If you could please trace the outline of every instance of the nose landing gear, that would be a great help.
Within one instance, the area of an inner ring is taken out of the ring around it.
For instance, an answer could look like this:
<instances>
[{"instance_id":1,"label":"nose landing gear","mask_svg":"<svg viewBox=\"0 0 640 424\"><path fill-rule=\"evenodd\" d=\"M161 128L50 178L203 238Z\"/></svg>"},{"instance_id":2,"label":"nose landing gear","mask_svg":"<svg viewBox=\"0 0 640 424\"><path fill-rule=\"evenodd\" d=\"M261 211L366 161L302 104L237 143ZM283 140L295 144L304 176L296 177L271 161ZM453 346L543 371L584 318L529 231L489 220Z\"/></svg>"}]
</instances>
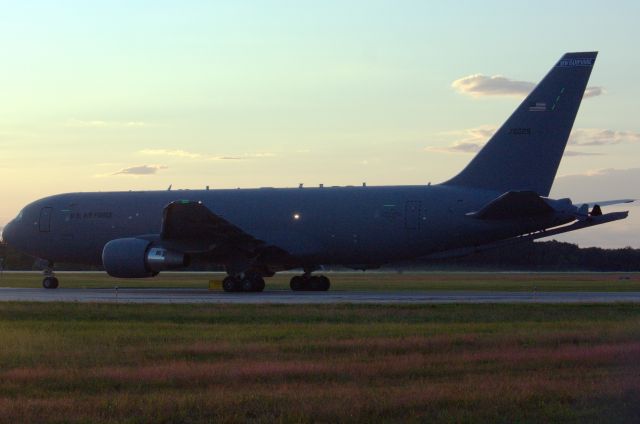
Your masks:
<instances>
[{"instance_id":1,"label":"nose landing gear","mask_svg":"<svg viewBox=\"0 0 640 424\"><path fill-rule=\"evenodd\" d=\"M50 276L48 277L44 277L42 283L43 287L46 289L54 289L58 287L59 283L58 279L56 277Z\"/></svg>"},{"instance_id":2,"label":"nose landing gear","mask_svg":"<svg viewBox=\"0 0 640 424\"><path fill-rule=\"evenodd\" d=\"M58 280L55 276L53 269L54 264L51 262L49 262L43 272L44 277L42 281L43 288L48 289L54 289L58 288L59 284Z\"/></svg>"}]
</instances>

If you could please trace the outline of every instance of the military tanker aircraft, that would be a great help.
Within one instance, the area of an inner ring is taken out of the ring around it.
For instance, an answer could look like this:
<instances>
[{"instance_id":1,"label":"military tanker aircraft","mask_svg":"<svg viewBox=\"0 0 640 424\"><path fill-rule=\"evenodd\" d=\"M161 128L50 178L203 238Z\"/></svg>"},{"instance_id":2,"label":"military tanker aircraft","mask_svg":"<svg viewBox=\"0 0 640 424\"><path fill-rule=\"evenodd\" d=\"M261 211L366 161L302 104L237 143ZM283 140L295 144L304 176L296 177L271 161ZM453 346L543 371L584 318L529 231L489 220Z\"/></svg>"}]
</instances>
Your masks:
<instances>
[{"instance_id":1,"label":"military tanker aircraft","mask_svg":"<svg viewBox=\"0 0 640 424\"><path fill-rule=\"evenodd\" d=\"M387 263L420 258L437 258L462 255L511 243L537 239L626 218L628 212L602 213L602 206L631 201L627 199L595 203L574 204L570 199L552 199L548 197L596 57L596 52L566 53L461 172L447 181L435 185L318 187L169 191L67 193L44 198L29 204L4 228L3 237L7 244L48 262L42 285L50 290L59 286L52 269L57 261L101 265L110 276L128 278L153 277L162 271L183 269L193 262L224 265L228 275L223 282L224 290L230 292L261 292L265 286L264 278L282 270L301 269L303 274L291 278L290 289L322 291L330 288L328 277L311 274L325 265L340 265L363 270L375 268Z\"/></svg>"}]
</instances>

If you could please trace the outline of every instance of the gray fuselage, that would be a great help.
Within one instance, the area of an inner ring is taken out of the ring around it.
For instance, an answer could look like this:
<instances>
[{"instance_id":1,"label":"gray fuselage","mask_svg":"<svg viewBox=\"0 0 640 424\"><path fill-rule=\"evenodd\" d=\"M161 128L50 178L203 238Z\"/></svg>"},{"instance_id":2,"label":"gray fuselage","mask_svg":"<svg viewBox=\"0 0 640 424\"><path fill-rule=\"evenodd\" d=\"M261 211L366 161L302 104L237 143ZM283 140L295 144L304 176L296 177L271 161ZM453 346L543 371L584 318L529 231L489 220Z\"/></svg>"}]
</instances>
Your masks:
<instances>
[{"instance_id":1,"label":"gray fuselage","mask_svg":"<svg viewBox=\"0 0 640 424\"><path fill-rule=\"evenodd\" d=\"M160 230L163 208L171 202L183 200L200 201L212 212L260 240L285 250L302 263L360 265L364 268L394 261L409 259L458 248L484 244L571 221L557 216L544 218L494 221L479 220L467 215L499 196L499 192L442 185L425 186L339 187L279 189L268 188L247 189L72 193L43 198L25 207L18 217L7 226L5 234L14 246L26 252L53 262L72 262L100 265L103 246L112 239L158 234Z\"/></svg>"}]
</instances>

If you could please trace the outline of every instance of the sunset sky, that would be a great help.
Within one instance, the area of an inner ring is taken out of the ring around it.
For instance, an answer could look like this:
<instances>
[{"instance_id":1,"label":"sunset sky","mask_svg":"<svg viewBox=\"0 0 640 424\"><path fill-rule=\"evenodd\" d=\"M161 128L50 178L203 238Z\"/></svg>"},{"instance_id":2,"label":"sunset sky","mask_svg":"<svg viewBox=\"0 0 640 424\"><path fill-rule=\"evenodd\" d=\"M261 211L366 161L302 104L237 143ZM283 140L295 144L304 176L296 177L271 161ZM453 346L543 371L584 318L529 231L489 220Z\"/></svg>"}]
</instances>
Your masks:
<instances>
[{"instance_id":1,"label":"sunset sky","mask_svg":"<svg viewBox=\"0 0 640 424\"><path fill-rule=\"evenodd\" d=\"M599 55L551 196L582 201L640 197L640 77L639 31L640 1L439 2L391 0L256 1L25 1L3 2L0 30L2 97L0 104L0 228L27 203L45 195L76 191L182 189L274 186L367 184L376 185L439 183L457 173L565 51L600 51ZM583 246L640 247L640 205L630 207L631 217L624 221L562 237Z\"/></svg>"}]
</instances>

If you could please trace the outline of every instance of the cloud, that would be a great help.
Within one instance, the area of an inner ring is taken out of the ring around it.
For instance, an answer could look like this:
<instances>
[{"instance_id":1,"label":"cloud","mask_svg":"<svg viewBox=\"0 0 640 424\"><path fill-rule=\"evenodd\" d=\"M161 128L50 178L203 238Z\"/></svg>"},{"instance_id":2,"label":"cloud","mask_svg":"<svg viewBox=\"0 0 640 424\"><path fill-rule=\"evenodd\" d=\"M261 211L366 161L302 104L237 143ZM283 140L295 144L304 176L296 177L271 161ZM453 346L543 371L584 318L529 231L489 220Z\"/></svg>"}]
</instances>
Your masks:
<instances>
[{"instance_id":1,"label":"cloud","mask_svg":"<svg viewBox=\"0 0 640 424\"><path fill-rule=\"evenodd\" d=\"M536 85L530 82L513 80L503 76L498 75L494 76L488 76L480 74L473 74L453 81L451 85L454 89L463 94L467 94L475 97L486 96L523 96L529 93Z\"/></svg>"},{"instance_id":2,"label":"cloud","mask_svg":"<svg viewBox=\"0 0 640 424\"><path fill-rule=\"evenodd\" d=\"M128 167L114 173L111 175L149 175L156 174L160 170L169 168L167 166L161 165L140 165L138 166Z\"/></svg>"},{"instance_id":3,"label":"cloud","mask_svg":"<svg viewBox=\"0 0 640 424\"><path fill-rule=\"evenodd\" d=\"M137 128L146 126L146 123L142 121L115 121L93 120L82 120L73 118L75 119L70 119L66 122L65 126L69 127L80 128Z\"/></svg>"},{"instance_id":4,"label":"cloud","mask_svg":"<svg viewBox=\"0 0 640 424\"><path fill-rule=\"evenodd\" d=\"M591 86L593 87L587 87L583 95L583 98L587 98L596 97L602 95L606 93L603 87L595 86Z\"/></svg>"},{"instance_id":5,"label":"cloud","mask_svg":"<svg viewBox=\"0 0 640 424\"><path fill-rule=\"evenodd\" d=\"M536 84L532 82L515 80L500 75L488 76L481 74L473 74L456 80L451 83L452 88L460 93L469 95L474 97L497 96L510 96L523 97L527 95L532 91ZM595 87L588 87L585 91L584 98L592 98L604 94L605 90L601 87L593 86Z\"/></svg>"},{"instance_id":6,"label":"cloud","mask_svg":"<svg viewBox=\"0 0 640 424\"><path fill-rule=\"evenodd\" d=\"M442 153L477 153L497 130L497 127L485 125L479 127L442 133L446 136L454 136L460 138L449 146L443 147L438 147L432 146L425 148L426 151Z\"/></svg>"},{"instance_id":7,"label":"cloud","mask_svg":"<svg viewBox=\"0 0 640 424\"><path fill-rule=\"evenodd\" d=\"M434 147L430 146L425 148L424 150L429 152L444 153L474 153L479 152L483 145L483 143L463 142L456 142L449 146L445 147Z\"/></svg>"},{"instance_id":8,"label":"cloud","mask_svg":"<svg viewBox=\"0 0 640 424\"><path fill-rule=\"evenodd\" d=\"M631 142L640 142L640 132L628 131L619 131L608 129L587 128L585 129L574 129L572 132L569 140L569 144L580 146L597 146L610 145Z\"/></svg>"},{"instance_id":9,"label":"cloud","mask_svg":"<svg viewBox=\"0 0 640 424\"><path fill-rule=\"evenodd\" d=\"M211 161L230 160L239 160L270 157L276 156L275 154L269 153L262 153L248 154L236 156L219 156L196 153L178 149L173 150L169 149L144 149L137 152L142 155L175 157L179 158Z\"/></svg>"},{"instance_id":10,"label":"cloud","mask_svg":"<svg viewBox=\"0 0 640 424\"><path fill-rule=\"evenodd\" d=\"M203 157L198 153L194 153L178 149L174 150L162 149L144 149L138 152L139 153L145 155L165 156L185 158L195 159Z\"/></svg>"},{"instance_id":11,"label":"cloud","mask_svg":"<svg viewBox=\"0 0 640 424\"><path fill-rule=\"evenodd\" d=\"M564 155L565 156L569 157L590 156L599 156L603 155L602 153L592 152L575 151L571 150L565 150Z\"/></svg>"},{"instance_id":12,"label":"cloud","mask_svg":"<svg viewBox=\"0 0 640 424\"><path fill-rule=\"evenodd\" d=\"M425 151L441 153L474 153L478 152L497 130L496 126L484 125L479 127L442 133L442 135L448 136L453 136L458 139L446 147L429 146L425 148ZM640 132L628 131L619 131L608 129L587 128L583 129L573 129L568 144L573 146L588 147L611 145L615 144L640 142ZM565 151L564 155L568 157L591 156L599 156L604 154L597 152L590 152L570 149Z\"/></svg>"},{"instance_id":13,"label":"cloud","mask_svg":"<svg viewBox=\"0 0 640 424\"><path fill-rule=\"evenodd\" d=\"M252 158L263 158L274 157L277 155L273 153L263 152L264 153L260 153L248 154L243 157Z\"/></svg>"}]
</instances>

